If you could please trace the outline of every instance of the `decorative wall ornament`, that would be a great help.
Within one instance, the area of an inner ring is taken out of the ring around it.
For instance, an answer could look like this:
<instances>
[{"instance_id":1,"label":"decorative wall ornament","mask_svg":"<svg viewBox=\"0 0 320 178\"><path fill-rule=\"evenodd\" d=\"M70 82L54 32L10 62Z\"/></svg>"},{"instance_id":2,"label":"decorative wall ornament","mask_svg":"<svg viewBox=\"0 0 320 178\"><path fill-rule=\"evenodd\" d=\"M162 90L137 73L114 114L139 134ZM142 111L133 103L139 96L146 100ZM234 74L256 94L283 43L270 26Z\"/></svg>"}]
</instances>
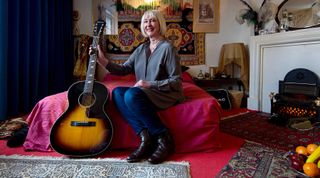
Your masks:
<instances>
[{"instance_id":1,"label":"decorative wall ornament","mask_svg":"<svg viewBox=\"0 0 320 178\"><path fill-rule=\"evenodd\" d=\"M218 33L219 31L220 15L219 8L219 0L194 0L193 7L194 8L193 13L193 32L197 33L201 32L212 33Z\"/></svg>"}]
</instances>

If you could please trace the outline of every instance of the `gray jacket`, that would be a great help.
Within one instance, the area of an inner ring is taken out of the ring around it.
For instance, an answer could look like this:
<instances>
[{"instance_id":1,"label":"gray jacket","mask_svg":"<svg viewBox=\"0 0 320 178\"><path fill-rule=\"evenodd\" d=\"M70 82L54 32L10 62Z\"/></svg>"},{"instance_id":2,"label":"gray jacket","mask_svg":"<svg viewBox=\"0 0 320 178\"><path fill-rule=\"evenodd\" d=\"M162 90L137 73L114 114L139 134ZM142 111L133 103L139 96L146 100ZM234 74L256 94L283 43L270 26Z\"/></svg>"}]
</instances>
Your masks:
<instances>
[{"instance_id":1,"label":"gray jacket","mask_svg":"<svg viewBox=\"0 0 320 178\"><path fill-rule=\"evenodd\" d=\"M111 74L120 75L125 75L134 72L136 77L136 81L143 80L150 82L151 86L149 89L145 88L142 88L152 102L160 109L164 109L169 107L184 100L182 85L180 58L177 53L173 45L169 42L165 40L161 40L158 45L152 54L150 54L149 45L150 45L149 41L139 46L128 59L124 64L118 64L109 62L106 68Z\"/></svg>"}]
</instances>

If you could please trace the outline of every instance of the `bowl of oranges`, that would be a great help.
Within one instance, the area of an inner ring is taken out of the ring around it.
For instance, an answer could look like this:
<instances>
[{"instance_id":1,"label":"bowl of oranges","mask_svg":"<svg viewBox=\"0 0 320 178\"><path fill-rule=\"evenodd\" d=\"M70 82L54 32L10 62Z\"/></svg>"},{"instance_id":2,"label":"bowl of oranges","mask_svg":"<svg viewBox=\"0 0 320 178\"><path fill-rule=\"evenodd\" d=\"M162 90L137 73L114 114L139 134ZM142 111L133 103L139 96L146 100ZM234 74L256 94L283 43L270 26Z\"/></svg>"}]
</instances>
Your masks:
<instances>
[{"instance_id":1,"label":"bowl of oranges","mask_svg":"<svg viewBox=\"0 0 320 178\"><path fill-rule=\"evenodd\" d=\"M301 173L309 177L320 177L320 145L313 143L312 143L305 146L301 145L297 146L294 151L291 151L288 155L290 162L292 168L300 173Z\"/></svg>"}]
</instances>

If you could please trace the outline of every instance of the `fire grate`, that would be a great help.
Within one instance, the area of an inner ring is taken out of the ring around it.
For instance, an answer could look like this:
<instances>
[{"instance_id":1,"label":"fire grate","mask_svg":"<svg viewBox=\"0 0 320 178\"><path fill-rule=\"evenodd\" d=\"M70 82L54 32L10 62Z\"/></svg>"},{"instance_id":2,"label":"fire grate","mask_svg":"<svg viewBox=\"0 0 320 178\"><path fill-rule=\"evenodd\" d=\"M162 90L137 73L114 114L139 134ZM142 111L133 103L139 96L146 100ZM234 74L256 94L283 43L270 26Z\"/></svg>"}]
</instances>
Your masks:
<instances>
[{"instance_id":1,"label":"fire grate","mask_svg":"<svg viewBox=\"0 0 320 178\"><path fill-rule=\"evenodd\" d=\"M288 124L290 121L290 119L297 118L308 118L312 122L319 121L320 115L320 99L319 95L320 85L320 80L318 76L313 72L307 69L302 68L298 68L290 71L286 75L284 79L279 81L279 94L270 93L271 105L271 109L272 119L280 123L284 123Z\"/></svg>"},{"instance_id":2,"label":"fire grate","mask_svg":"<svg viewBox=\"0 0 320 178\"><path fill-rule=\"evenodd\" d=\"M305 117L314 118L319 117L319 108L314 106L309 106L305 107L301 106L293 105L290 103L285 104L275 103L273 108L274 112L283 117L294 118L298 118Z\"/></svg>"}]
</instances>

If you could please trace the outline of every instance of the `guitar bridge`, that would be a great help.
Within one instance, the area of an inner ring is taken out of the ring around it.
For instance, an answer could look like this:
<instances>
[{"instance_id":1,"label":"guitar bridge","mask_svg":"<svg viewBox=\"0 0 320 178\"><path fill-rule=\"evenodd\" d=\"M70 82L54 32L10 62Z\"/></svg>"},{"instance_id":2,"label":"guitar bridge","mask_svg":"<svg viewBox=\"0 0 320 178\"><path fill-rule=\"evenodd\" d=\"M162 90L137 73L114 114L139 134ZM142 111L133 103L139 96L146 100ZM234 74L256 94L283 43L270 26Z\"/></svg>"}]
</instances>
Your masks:
<instances>
[{"instance_id":1,"label":"guitar bridge","mask_svg":"<svg viewBox=\"0 0 320 178\"><path fill-rule=\"evenodd\" d=\"M96 122L84 122L76 121L72 121L71 124L71 126L96 126Z\"/></svg>"}]
</instances>

